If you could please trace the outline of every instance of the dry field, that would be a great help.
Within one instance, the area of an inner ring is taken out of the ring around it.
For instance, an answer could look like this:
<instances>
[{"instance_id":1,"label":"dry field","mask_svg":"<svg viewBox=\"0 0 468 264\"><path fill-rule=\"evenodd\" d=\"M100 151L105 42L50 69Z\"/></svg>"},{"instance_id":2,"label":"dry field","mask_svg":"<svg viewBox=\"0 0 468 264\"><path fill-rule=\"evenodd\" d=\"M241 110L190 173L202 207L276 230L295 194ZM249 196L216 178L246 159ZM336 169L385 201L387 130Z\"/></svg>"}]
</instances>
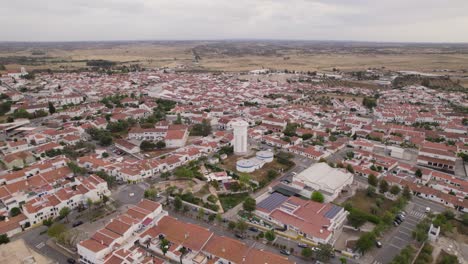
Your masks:
<instances>
[{"instance_id":1,"label":"dry field","mask_svg":"<svg viewBox=\"0 0 468 264\"><path fill-rule=\"evenodd\" d=\"M362 44L358 47L336 44L267 43L263 45L253 42L248 43L226 42L156 42L62 43L0 43L0 64L4 64L9 70L15 70L24 65L29 69L49 68L54 69L62 68L69 69L84 67L87 60L103 59L128 64L133 64L137 63L147 67L171 67L183 65L190 69L221 71L246 71L256 69L267 68L280 70L315 71L326 71L336 68L347 71L384 67L391 70L399 70L432 71L437 69L457 70L468 69L468 46L447 48L442 46L435 48L420 47L412 45L386 48L373 44ZM15 63L12 57L34 59L33 63ZM194 52L201 57L198 63L193 62ZM10 58L6 64L4 58Z\"/></svg>"}]
</instances>

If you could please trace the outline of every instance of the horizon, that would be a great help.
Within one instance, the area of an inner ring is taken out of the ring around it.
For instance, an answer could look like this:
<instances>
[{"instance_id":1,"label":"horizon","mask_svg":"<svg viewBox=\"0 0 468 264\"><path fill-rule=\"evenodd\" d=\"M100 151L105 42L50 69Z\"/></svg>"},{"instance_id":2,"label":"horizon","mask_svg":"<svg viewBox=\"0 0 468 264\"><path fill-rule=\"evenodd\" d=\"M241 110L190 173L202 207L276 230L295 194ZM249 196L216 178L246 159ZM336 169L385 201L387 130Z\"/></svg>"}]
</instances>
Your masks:
<instances>
[{"instance_id":1,"label":"horizon","mask_svg":"<svg viewBox=\"0 0 468 264\"><path fill-rule=\"evenodd\" d=\"M272 0L240 1L216 0L201 0L197 1L183 0L169 2L158 0L98 0L92 1L80 0L68 1L48 0L44 2L23 0L10 2L0 10L0 23L7 25L3 30L0 41L34 42L141 40L199 40L254 39L311 40L317 39L334 40L347 40L371 42L424 43L468 43L468 34L463 34L468 24L468 2L464 0L454 0L447 2L435 0L383 0L379 1L361 0L298 0L284 1Z\"/></svg>"}]
</instances>

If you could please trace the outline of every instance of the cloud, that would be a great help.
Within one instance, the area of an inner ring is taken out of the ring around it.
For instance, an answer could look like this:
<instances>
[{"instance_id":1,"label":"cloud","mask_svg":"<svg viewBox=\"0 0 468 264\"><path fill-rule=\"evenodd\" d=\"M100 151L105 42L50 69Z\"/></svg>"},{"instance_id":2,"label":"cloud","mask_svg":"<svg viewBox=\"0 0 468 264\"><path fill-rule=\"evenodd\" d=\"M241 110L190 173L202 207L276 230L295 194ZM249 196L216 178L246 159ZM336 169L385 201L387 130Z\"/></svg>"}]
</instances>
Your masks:
<instances>
[{"instance_id":1,"label":"cloud","mask_svg":"<svg viewBox=\"0 0 468 264\"><path fill-rule=\"evenodd\" d=\"M263 38L274 39L353 40L374 41L423 41L446 42L468 42L468 34L464 34L468 25L468 1L464 0L441 1L437 0L257 0L125 0L14 0L0 0L2 5L0 12L0 22L3 26L0 41L65 41L88 40L139 40L150 39L154 40L177 39L259 39Z\"/></svg>"}]
</instances>

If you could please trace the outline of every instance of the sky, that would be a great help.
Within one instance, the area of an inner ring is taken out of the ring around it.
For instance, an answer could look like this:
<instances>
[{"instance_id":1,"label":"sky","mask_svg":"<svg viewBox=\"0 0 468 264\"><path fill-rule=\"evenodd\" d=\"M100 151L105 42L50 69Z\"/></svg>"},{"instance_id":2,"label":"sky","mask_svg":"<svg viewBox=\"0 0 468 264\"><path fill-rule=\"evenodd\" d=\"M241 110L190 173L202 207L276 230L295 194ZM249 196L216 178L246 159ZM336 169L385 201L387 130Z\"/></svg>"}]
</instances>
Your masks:
<instances>
[{"instance_id":1,"label":"sky","mask_svg":"<svg viewBox=\"0 0 468 264\"><path fill-rule=\"evenodd\" d=\"M0 41L93 41L116 40L198 40L243 39L313 40L344 40L390 42L468 42L468 0L0 0Z\"/></svg>"}]
</instances>

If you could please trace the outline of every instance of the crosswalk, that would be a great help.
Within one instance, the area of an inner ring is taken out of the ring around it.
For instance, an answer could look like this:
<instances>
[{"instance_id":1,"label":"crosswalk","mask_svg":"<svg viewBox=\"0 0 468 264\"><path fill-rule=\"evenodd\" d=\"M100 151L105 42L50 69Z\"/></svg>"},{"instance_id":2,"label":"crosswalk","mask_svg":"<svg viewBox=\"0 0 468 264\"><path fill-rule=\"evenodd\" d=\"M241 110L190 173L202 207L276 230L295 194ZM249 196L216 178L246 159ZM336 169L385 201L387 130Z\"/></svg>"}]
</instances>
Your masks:
<instances>
[{"instance_id":1,"label":"crosswalk","mask_svg":"<svg viewBox=\"0 0 468 264\"><path fill-rule=\"evenodd\" d=\"M372 264L382 264L382 263L376 260L375 259L373 263L372 261Z\"/></svg>"},{"instance_id":2,"label":"crosswalk","mask_svg":"<svg viewBox=\"0 0 468 264\"><path fill-rule=\"evenodd\" d=\"M44 244L46 243L42 242L36 245L37 250L38 249L40 249L46 245Z\"/></svg>"},{"instance_id":3,"label":"crosswalk","mask_svg":"<svg viewBox=\"0 0 468 264\"><path fill-rule=\"evenodd\" d=\"M414 211L410 211L409 214L410 215L416 217L416 218L421 219L425 217L425 213L423 212L412 210Z\"/></svg>"}]
</instances>

